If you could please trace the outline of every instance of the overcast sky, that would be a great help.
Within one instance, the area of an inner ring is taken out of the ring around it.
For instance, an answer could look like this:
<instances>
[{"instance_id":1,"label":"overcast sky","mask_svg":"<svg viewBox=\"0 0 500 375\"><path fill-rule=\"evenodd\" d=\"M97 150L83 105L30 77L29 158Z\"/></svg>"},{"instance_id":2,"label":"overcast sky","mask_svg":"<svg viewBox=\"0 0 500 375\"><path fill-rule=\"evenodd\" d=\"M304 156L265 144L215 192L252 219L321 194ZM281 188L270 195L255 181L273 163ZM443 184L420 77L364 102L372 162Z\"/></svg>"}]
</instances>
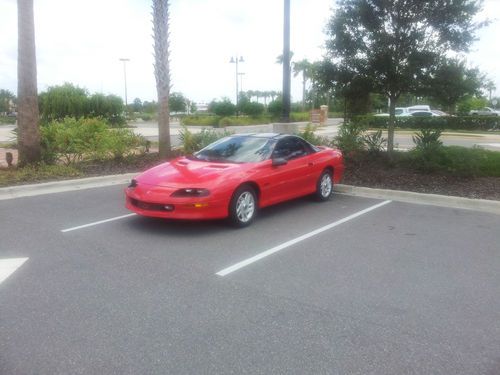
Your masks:
<instances>
[{"instance_id":1,"label":"overcast sky","mask_svg":"<svg viewBox=\"0 0 500 375\"><path fill-rule=\"evenodd\" d=\"M90 91L124 95L123 65L118 58L130 58L127 67L128 99L152 100L156 98L152 50L151 0L35 0L35 13L39 92L50 86L71 82ZM282 53L283 17L283 0L171 0L171 71L173 91L181 92L189 98L198 102L208 102L215 98L228 97L234 101L235 93L235 64L228 63L232 56L242 56L246 62L239 64L239 71L243 73L243 90L282 90L281 66L275 63L276 57ZM291 48L294 52L294 60L306 58L310 61L322 59L325 39L324 28L335 4L335 0L291 0ZM0 89L8 89L15 93L17 88L17 0L0 0ZM477 66L495 82L497 95L500 91L500 51L498 39L500 35L499 22L495 20L491 25L481 30L478 35L480 39L467 57L470 66ZM485 0L483 16L491 18L500 15L500 0ZM301 100L301 81L299 77L292 80L292 100Z\"/></svg>"}]
</instances>

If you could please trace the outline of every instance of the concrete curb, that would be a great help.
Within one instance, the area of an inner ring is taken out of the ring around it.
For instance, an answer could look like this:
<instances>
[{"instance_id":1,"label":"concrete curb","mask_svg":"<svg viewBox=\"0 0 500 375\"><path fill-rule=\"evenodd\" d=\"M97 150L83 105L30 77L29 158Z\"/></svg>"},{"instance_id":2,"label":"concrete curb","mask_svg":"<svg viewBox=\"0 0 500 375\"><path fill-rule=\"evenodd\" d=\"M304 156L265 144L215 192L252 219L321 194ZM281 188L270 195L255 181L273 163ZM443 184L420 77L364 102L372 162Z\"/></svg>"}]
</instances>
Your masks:
<instances>
[{"instance_id":1,"label":"concrete curb","mask_svg":"<svg viewBox=\"0 0 500 375\"><path fill-rule=\"evenodd\" d=\"M500 214L500 201L464 198L460 197L431 194L415 193L415 192L359 187L349 185L337 184L334 191L344 194L369 198L382 199L418 204L431 205L452 208L464 209L497 214ZM28 185L24 185L0 188L0 200L5 200L33 196L96 188L123 184L125 186L137 173L124 174L104 176L52 182Z\"/></svg>"},{"instance_id":2,"label":"concrete curb","mask_svg":"<svg viewBox=\"0 0 500 375\"><path fill-rule=\"evenodd\" d=\"M480 199L475 199L451 196L432 194L428 194L405 191L359 187L349 185L337 184L335 187L335 191L349 195L380 199L386 199L395 201L444 207L471 210L496 214L500 215L500 201Z\"/></svg>"},{"instance_id":3,"label":"concrete curb","mask_svg":"<svg viewBox=\"0 0 500 375\"><path fill-rule=\"evenodd\" d=\"M25 197L41 195L88 189L109 186L122 184L127 185L130 179L138 174L138 173L134 173L96 177L68 180L36 184L15 186L10 187L0 188L0 200L4 200Z\"/></svg>"}]
</instances>

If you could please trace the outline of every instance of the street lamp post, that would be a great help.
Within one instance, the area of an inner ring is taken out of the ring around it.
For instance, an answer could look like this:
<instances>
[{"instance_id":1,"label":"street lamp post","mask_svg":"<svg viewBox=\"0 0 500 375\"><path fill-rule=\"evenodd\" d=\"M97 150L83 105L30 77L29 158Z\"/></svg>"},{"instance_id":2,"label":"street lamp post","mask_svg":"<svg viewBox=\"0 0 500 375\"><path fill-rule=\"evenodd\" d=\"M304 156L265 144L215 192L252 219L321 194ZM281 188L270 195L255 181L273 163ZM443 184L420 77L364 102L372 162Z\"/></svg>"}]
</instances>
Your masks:
<instances>
[{"instance_id":1,"label":"street lamp post","mask_svg":"<svg viewBox=\"0 0 500 375\"><path fill-rule=\"evenodd\" d=\"M240 92L243 92L244 91L243 86L243 76L246 74L243 72L239 72L238 74L240 78L240 84L239 88Z\"/></svg>"},{"instance_id":2,"label":"street lamp post","mask_svg":"<svg viewBox=\"0 0 500 375\"><path fill-rule=\"evenodd\" d=\"M125 109L127 110L128 105L127 98L127 82L126 67L126 63L130 61L130 59L128 58L120 58L119 60L123 62L124 74L124 80L125 98Z\"/></svg>"},{"instance_id":3,"label":"street lamp post","mask_svg":"<svg viewBox=\"0 0 500 375\"><path fill-rule=\"evenodd\" d=\"M231 57L230 63L234 63L235 65L235 69L236 75L235 73L236 83L236 105L238 108L239 100L239 95L238 78L239 74L238 69L238 64L244 62L244 60L242 56L241 55L238 59L238 56L234 57Z\"/></svg>"}]
</instances>

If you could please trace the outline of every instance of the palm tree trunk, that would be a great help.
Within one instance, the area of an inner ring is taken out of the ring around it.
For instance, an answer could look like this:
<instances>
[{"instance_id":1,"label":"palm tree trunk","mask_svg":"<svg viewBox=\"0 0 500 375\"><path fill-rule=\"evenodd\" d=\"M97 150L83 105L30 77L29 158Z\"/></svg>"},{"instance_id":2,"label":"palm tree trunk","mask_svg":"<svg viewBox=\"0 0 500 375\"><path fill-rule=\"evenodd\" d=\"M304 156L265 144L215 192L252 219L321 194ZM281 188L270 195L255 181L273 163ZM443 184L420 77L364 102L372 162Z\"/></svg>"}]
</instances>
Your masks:
<instances>
[{"instance_id":1,"label":"palm tree trunk","mask_svg":"<svg viewBox=\"0 0 500 375\"><path fill-rule=\"evenodd\" d=\"M38 122L39 122L39 115L37 85L37 72L34 21L33 0L18 0L18 140L19 162L21 166L26 164L39 162L41 158L40 133Z\"/></svg>"},{"instance_id":2,"label":"palm tree trunk","mask_svg":"<svg viewBox=\"0 0 500 375\"><path fill-rule=\"evenodd\" d=\"M153 0L153 18L154 40L155 72L158 100L158 115L159 137L159 153L160 157L168 157L171 151L170 136L169 107L170 81L169 58L169 5L168 0Z\"/></svg>"}]
</instances>

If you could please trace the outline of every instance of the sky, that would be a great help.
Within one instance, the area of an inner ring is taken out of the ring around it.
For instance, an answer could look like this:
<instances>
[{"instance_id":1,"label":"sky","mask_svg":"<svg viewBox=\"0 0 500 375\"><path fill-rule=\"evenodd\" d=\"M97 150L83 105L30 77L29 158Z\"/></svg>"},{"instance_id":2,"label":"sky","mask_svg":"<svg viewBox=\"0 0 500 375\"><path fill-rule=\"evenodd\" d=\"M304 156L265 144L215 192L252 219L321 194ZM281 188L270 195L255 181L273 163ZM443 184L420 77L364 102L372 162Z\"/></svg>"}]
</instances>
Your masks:
<instances>
[{"instance_id":1,"label":"sky","mask_svg":"<svg viewBox=\"0 0 500 375\"><path fill-rule=\"evenodd\" d=\"M126 63L128 102L136 98L151 101L157 97L154 77L151 0L34 0L38 75L38 88L40 92L52 86L69 82L94 92L124 96L124 69L120 58L131 59ZM170 0L170 44L172 92L179 92L198 103L227 97L234 101L236 92L236 65L229 62L232 57L243 57L244 61L238 65L243 90L282 91L282 70L276 59L283 49L283 0ZM324 30L335 4L335 0L291 0L291 47L296 61L306 58L311 62L322 59L326 37ZM485 0L481 19L488 18L493 21L477 34L479 38L466 57L470 66L480 68L497 86L494 96L500 96L500 51L498 40L500 33L500 21L491 18L500 15L500 0ZM17 0L0 0L0 88L17 93ZM292 100L300 101L302 89L300 76L292 79Z\"/></svg>"}]
</instances>

